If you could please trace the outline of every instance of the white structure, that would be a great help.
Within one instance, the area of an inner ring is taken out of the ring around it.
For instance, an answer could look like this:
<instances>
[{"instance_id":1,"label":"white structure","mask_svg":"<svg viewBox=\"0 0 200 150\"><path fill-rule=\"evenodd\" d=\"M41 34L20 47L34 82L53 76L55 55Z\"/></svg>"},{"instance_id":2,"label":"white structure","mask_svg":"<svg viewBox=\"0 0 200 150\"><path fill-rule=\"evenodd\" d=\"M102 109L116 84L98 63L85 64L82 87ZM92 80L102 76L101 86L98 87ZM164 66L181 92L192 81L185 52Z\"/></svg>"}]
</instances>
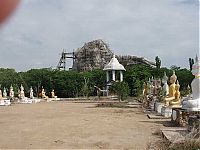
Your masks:
<instances>
[{"instance_id":1,"label":"white structure","mask_svg":"<svg viewBox=\"0 0 200 150\"><path fill-rule=\"evenodd\" d=\"M10 87L10 91L9 95L12 100L14 97L14 93L12 85Z\"/></svg>"},{"instance_id":2,"label":"white structure","mask_svg":"<svg viewBox=\"0 0 200 150\"><path fill-rule=\"evenodd\" d=\"M5 86L4 88L3 95L3 99L1 96L0 102L0 106L7 106L11 105L10 99L7 98L7 94Z\"/></svg>"},{"instance_id":3,"label":"white structure","mask_svg":"<svg viewBox=\"0 0 200 150\"><path fill-rule=\"evenodd\" d=\"M200 111L200 61L197 56L196 59L196 60L192 68L192 74L196 77L193 80L191 84L192 90L192 94L183 100L182 104L182 108L187 110L188 111Z\"/></svg>"},{"instance_id":4,"label":"white structure","mask_svg":"<svg viewBox=\"0 0 200 150\"><path fill-rule=\"evenodd\" d=\"M24 89L24 88L21 84L19 97L20 99L24 99L25 98Z\"/></svg>"},{"instance_id":5,"label":"white structure","mask_svg":"<svg viewBox=\"0 0 200 150\"><path fill-rule=\"evenodd\" d=\"M3 98L7 98L7 92L5 87L4 86L3 94Z\"/></svg>"},{"instance_id":6,"label":"white structure","mask_svg":"<svg viewBox=\"0 0 200 150\"><path fill-rule=\"evenodd\" d=\"M162 83L164 84L163 87L164 96L168 95L169 93L169 87L167 83L168 79L167 74L166 76L166 72L164 72L164 77L163 75Z\"/></svg>"},{"instance_id":7,"label":"white structure","mask_svg":"<svg viewBox=\"0 0 200 150\"><path fill-rule=\"evenodd\" d=\"M33 99L34 97L33 90L31 86L30 91L30 99Z\"/></svg>"},{"instance_id":8,"label":"white structure","mask_svg":"<svg viewBox=\"0 0 200 150\"><path fill-rule=\"evenodd\" d=\"M119 71L120 75L120 82L124 81L123 80L123 71L127 71L126 70L123 65L119 63L119 62L115 56L114 54L113 57L109 63L105 66L103 70L106 71L107 83L111 81L115 81L119 79L116 77L117 71ZM112 76L110 78L110 74L111 72Z\"/></svg>"}]
</instances>

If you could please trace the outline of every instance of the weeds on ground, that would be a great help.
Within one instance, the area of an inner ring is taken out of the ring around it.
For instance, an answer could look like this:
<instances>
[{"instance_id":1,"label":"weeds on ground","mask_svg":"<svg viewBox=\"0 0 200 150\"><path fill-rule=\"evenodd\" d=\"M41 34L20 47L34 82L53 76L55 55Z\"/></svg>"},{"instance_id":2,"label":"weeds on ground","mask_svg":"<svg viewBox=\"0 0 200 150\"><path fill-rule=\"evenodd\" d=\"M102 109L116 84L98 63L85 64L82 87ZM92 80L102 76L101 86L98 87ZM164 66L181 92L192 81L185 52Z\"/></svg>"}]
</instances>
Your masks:
<instances>
[{"instance_id":1,"label":"weeds on ground","mask_svg":"<svg viewBox=\"0 0 200 150\"><path fill-rule=\"evenodd\" d=\"M188 133L185 137L185 139L177 143L170 143L167 139L163 138L162 138L158 141L154 143L155 144L149 143L147 146L147 150L153 149L154 150L200 150L200 132L196 130L192 130L192 132ZM162 136L162 132L160 130L156 130L153 134L154 135Z\"/></svg>"},{"instance_id":2,"label":"weeds on ground","mask_svg":"<svg viewBox=\"0 0 200 150\"><path fill-rule=\"evenodd\" d=\"M117 102L113 103L109 103L107 102L105 103L101 103L97 104L96 108L97 107L105 107L118 108L130 108L128 105L127 107L127 103L118 102L117 104Z\"/></svg>"}]
</instances>

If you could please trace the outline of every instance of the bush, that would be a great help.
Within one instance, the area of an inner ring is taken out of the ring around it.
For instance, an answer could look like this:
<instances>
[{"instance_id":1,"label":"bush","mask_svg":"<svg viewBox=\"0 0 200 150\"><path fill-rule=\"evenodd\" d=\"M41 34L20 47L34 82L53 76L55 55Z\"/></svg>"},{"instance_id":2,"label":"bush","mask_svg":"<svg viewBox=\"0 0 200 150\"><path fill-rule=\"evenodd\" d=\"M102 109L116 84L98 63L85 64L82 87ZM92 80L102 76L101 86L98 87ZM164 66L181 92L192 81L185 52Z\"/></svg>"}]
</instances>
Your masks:
<instances>
[{"instance_id":1,"label":"bush","mask_svg":"<svg viewBox=\"0 0 200 150\"><path fill-rule=\"evenodd\" d=\"M113 82L110 90L114 92L114 93L118 95L120 101L123 100L124 100L128 97L129 93L129 88L128 83L124 82Z\"/></svg>"}]
</instances>

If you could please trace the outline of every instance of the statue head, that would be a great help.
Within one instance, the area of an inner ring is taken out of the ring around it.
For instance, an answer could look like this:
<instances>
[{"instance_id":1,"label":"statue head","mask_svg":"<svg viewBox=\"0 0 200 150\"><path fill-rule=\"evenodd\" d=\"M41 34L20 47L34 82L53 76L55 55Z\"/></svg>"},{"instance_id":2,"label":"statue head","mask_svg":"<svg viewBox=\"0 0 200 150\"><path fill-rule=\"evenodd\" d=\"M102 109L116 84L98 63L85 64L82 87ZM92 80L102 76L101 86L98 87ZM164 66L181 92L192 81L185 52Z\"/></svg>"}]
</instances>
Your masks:
<instances>
[{"instance_id":1,"label":"statue head","mask_svg":"<svg viewBox=\"0 0 200 150\"><path fill-rule=\"evenodd\" d=\"M173 71L173 74L170 78L170 83L173 84L176 82L177 78L176 73L175 75L175 71Z\"/></svg>"},{"instance_id":2,"label":"statue head","mask_svg":"<svg viewBox=\"0 0 200 150\"><path fill-rule=\"evenodd\" d=\"M22 92L23 90L24 92L24 86L23 88L22 83L20 88Z\"/></svg>"},{"instance_id":3,"label":"statue head","mask_svg":"<svg viewBox=\"0 0 200 150\"><path fill-rule=\"evenodd\" d=\"M200 61L196 55L196 57L195 62L192 67L192 73L196 78L200 78Z\"/></svg>"},{"instance_id":4,"label":"statue head","mask_svg":"<svg viewBox=\"0 0 200 150\"><path fill-rule=\"evenodd\" d=\"M10 91L13 91L13 88L11 84L10 89Z\"/></svg>"},{"instance_id":5,"label":"statue head","mask_svg":"<svg viewBox=\"0 0 200 150\"><path fill-rule=\"evenodd\" d=\"M166 72L164 72L164 75L162 79L164 85L167 81L168 79L168 78L166 74Z\"/></svg>"}]
</instances>

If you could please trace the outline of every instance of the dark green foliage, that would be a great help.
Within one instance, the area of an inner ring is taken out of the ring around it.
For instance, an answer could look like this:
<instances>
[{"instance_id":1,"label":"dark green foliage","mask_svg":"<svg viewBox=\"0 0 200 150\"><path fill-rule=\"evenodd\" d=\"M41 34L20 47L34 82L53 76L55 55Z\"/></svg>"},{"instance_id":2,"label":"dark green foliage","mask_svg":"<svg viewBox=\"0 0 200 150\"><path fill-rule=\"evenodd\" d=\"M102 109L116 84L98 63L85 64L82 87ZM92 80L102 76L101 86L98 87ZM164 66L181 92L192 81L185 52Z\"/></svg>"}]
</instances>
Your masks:
<instances>
[{"instance_id":1,"label":"dark green foliage","mask_svg":"<svg viewBox=\"0 0 200 150\"><path fill-rule=\"evenodd\" d=\"M176 71L177 79L178 79L181 86L180 89L183 92L181 93L186 93L183 91L187 90L188 85L190 85L194 77L190 71L186 69L180 69L180 67L174 66L170 67L173 69L163 68L152 68L148 66L144 65L136 65L133 67L128 69L125 73L125 75L124 80L128 83L130 90L130 95L133 96L138 96L142 94L143 86L144 81L146 81L153 76L154 78L159 79L159 78L162 79L165 71L166 73L166 75L170 78L171 74L172 75L174 69Z\"/></svg>"},{"instance_id":2,"label":"dark green foliage","mask_svg":"<svg viewBox=\"0 0 200 150\"><path fill-rule=\"evenodd\" d=\"M144 81L147 81L150 77L151 79L152 74L152 70L153 71L151 67L144 65L135 65L134 67L130 68L125 72L124 79L128 84L130 89L130 95L133 96L137 96L141 94L142 93L142 89Z\"/></svg>"},{"instance_id":3,"label":"dark green foliage","mask_svg":"<svg viewBox=\"0 0 200 150\"><path fill-rule=\"evenodd\" d=\"M86 95L90 96L96 95L96 92L94 86L97 86L101 88L105 87L106 75L105 71L101 70L96 70L85 72L80 73L73 71L60 71L47 68L48 69L32 69L26 72L17 72L13 69L6 69L0 68L0 83L2 91L4 87L9 90L11 84L14 89L15 95L17 95L17 91L21 84L25 87L26 96L28 96L30 87L32 86L35 96L37 96L43 86L45 90L47 95L50 96L51 89L55 89L55 94L59 97L74 97ZM139 64L132 67L127 69L127 70L124 74L124 81L127 83L130 90L129 95L132 96L138 96L142 93L143 87L143 83L153 76L153 77L158 79L163 77L165 71L169 78L172 74L172 69L175 70L181 87L180 89L182 94L186 93L187 88L191 83L194 77L189 70L185 69L181 69L180 67L174 66L170 69L166 68L152 68L146 65ZM85 82L84 78L88 79L87 88L85 91L83 89Z\"/></svg>"},{"instance_id":4,"label":"dark green foliage","mask_svg":"<svg viewBox=\"0 0 200 150\"><path fill-rule=\"evenodd\" d=\"M111 87L111 91L112 91L116 94L118 95L119 99L120 100L124 100L128 97L129 93L129 87L127 83L125 82L113 82Z\"/></svg>"}]
</instances>

